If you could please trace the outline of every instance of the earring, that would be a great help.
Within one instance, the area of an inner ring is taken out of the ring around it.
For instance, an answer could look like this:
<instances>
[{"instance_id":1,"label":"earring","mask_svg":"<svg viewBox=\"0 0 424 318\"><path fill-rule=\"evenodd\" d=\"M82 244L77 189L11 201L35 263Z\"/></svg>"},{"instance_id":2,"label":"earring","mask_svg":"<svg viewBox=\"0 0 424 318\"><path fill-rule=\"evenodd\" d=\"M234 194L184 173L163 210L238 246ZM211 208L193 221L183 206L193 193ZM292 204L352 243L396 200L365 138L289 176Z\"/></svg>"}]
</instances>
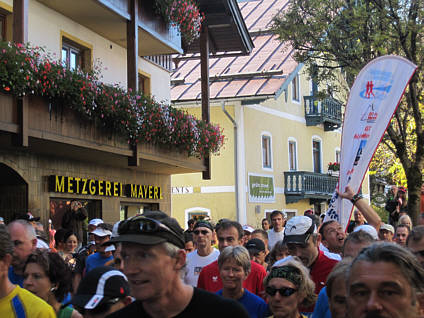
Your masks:
<instances>
[{"instance_id":1,"label":"earring","mask_svg":"<svg viewBox=\"0 0 424 318\"><path fill-rule=\"evenodd\" d=\"M50 290L50 292L53 292L57 290L57 289L56 285L54 288L53 286Z\"/></svg>"}]
</instances>

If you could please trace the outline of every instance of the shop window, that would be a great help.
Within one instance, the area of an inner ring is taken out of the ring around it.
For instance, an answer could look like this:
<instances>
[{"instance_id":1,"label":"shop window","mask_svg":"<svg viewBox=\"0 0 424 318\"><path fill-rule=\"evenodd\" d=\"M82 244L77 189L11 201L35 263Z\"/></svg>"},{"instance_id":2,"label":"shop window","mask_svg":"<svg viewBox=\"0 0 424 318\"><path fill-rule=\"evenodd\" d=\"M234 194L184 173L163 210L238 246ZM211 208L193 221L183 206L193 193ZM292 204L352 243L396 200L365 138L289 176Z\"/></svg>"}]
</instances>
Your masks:
<instances>
[{"instance_id":1,"label":"shop window","mask_svg":"<svg viewBox=\"0 0 424 318\"><path fill-rule=\"evenodd\" d=\"M292 99L293 101L300 102L300 87L299 74L297 74L292 81Z\"/></svg>"},{"instance_id":2,"label":"shop window","mask_svg":"<svg viewBox=\"0 0 424 318\"><path fill-rule=\"evenodd\" d=\"M146 211L154 211L159 210L159 203L121 203L120 210L120 220L124 220L133 216L144 213Z\"/></svg>"},{"instance_id":3,"label":"shop window","mask_svg":"<svg viewBox=\"0 0 424 318\"><path fill-rule=\"evenodd\" d=\"M296 171L297 169L297 156L296 141L290 139L288 147L289 159L289 170L292 171Z\"/></svg>"},{"instance_id":4,"label":"shop window","mask_svg":"<svg viewBox=\"0 0 424 318\"><path fill-rule=\"evenodd\" d=\"M75 38L71 39L65 36L62 36L62 45L61 58L63 65L70 69L76 69L78 68L86 71L90 70L91 66L91 48L86 44L80 44L83 42L76 39Z\"/></svg>"},{"instance_id":5,"label":"shop window","mask_svg":"<svg viewBox=\"0 0 424 318\"><path fill-rule=\"evenodd\" d=\"M271 146L272 148L271 141L271 136L267 135L262 135L262 158L263 168L271 169L272 167L272 151Z\"/></svg>"},{"instance_id":6,"label":"shop window","mask_svg":"<svg viewBox=\"0 0 424 318\"><path fill-rule=\"evenodd\" d=\"M83 230L84 234L82 243L85 244L87 243L87 226L90 219L97 218L102 218L102 204L101 200L87 200L71 198L50 198L50 218L52 222L52 227L56 230L62 228L62 223L63 215L70 209L72 200L78 200L87 211L88 217L84 221L84 225Z\"/></svg>"},{"instance_id":7,"label":"shop window","mask_svg":"<svg viewBox=\"0 0 424 318\"><path fill-rule=\"evenodd\" d=\"M139 71L138 78L138 82L139 90L143 95L147 96L151 95L151 82L150 75L149 75L146 73Z\"/></svg>"}]
</instances>

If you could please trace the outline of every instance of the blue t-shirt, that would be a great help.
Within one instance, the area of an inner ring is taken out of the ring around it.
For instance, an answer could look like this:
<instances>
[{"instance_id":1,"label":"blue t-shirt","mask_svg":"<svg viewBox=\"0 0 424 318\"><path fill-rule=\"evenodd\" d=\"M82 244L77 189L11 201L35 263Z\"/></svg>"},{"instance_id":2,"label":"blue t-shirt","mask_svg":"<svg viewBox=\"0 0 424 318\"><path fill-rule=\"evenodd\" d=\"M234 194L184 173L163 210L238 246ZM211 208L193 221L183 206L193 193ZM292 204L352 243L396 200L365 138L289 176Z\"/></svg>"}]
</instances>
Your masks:
<instances>
[{"instance_id":1,"label":"blue t-shirt","mask_svg":"<svg viewBox=\"0 0 424 318\"><path fill-rule=\"evenodd\" d=\"M95 268L100 266L104 266L105 263L113 259L113 256L105 257L101 256L101 254L97 252L87 257L86 262L86 271L84 272L88 273L91 270Z\"/></svg>"},{"instance_id":2,"label":"blue t-shirt","mask_svg":"<svg viewBox=\"0 0 424 318\"><path fill-rule=\"evenodd\" d=\"M23 287L23 285L24 277L20 275L15 274L15 273L12 266L10 266L8 272L8 277L11 283L13 284L20 285L18 286Z\"/></svg>"},{"instance_id":3,"label":"blue t-shirt","mask_svg":"<svg viewBox=\"0 0 424 318\"><path fill-rule=\"evenodd\" d=\"M268 306L264 300L258 296L250 292L246 289L244 289L244 293L243 296L239 299L237 301L242 304L247 311L248 311L249 315L250 318L260 318L267 317L271 315L272 315L270 311ZM215 293L221 296L222 296L222 289Z\"/></svg>"},{"instance_id":4,"label":"blue t-shirt","mask_svg":"<svg viewBox=\"0 0 424 318\"><path fill-rule=\"evenodd\" d=\"M331 313L329 308L329 304L328 297L326 291L326 287L325 287L323 288L322 288L318 296L317 302L316 302L314 310L312 317L315 318L331 318Z\"/></svg>"}]
</instances>

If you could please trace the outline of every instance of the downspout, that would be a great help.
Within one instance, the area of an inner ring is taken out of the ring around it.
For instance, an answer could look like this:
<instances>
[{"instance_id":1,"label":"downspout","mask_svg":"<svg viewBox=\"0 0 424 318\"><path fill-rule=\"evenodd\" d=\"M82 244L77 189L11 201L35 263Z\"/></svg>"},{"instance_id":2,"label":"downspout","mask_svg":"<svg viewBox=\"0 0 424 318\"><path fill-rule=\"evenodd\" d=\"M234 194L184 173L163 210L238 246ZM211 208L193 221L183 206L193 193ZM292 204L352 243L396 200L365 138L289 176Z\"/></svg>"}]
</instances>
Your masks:
<instances>
[{"instance_id":1,"label":"downspout","mask_svg":"<svg viewBox=\"0 0 424 318\"><path fill-rule=\"evenodd\" d=\"M238 137L237 135L238 131L238 127L236 122L226 110L225 107L225 101L221 101L222 110L224 113L229 119L233 124L234 132L234 154L235 184L235 197L236 213L237 221L240 222L239 200L238 189Z\"/></svg>"}]
</instances>

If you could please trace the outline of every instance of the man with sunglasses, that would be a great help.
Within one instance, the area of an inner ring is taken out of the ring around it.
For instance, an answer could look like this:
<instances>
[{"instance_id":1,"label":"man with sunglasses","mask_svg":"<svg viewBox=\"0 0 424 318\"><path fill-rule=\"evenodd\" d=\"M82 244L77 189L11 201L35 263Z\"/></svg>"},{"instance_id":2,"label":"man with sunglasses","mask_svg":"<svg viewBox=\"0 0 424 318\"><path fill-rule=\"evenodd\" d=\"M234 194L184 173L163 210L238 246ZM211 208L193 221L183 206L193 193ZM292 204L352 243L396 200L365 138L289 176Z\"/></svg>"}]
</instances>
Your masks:
<instances>
[{"instance_id":1,"label":"man with sunglasses","mask_svg":"<svg viewBox=\"0 0 424 318\"><path fill-rule=\"evenodd\" d=\"M247 313L243 307L236 302L196 288L184 283L182 275L185 271L186 257L183 230L175 219L160 211L147 211L141 215L125 220L119 225L118 232L119 236L112 239L109 243L122 242L122 248L121 254L124 264L124 273L127 277L131 290L131 295L137 300L126 307L112 314L108 318L121 317L151 317L155 318L184 317L248 317Z\"/></svg>"},{"instance_id":2,"label":"man with sunglasses","mask_svg":"<svg viewBox=\"0 0 424 318\"><path fill-rule=\"evenodd\" d=\"M192 252L187 254L186 269L185 277L184 279L185 283L196 287L197 285L199 275L203 267L209 264L218 259L219 251L212 246L213 226L207 221L200 220L195 224L192 232L194 241L196 245L197 249Z\"/></svg>"},{"instance_id":3,"label":"man with sunglasses","mask_svg":"<svg viewBox=\"0 0 424 318\"><path fill-rule=\"evenodd\" d=\"M406 243L407 248L414 254L420 263L423 268L424 268L424 226L420 225L413 228L407 238Z\"/></svg>"}]
</instances>

